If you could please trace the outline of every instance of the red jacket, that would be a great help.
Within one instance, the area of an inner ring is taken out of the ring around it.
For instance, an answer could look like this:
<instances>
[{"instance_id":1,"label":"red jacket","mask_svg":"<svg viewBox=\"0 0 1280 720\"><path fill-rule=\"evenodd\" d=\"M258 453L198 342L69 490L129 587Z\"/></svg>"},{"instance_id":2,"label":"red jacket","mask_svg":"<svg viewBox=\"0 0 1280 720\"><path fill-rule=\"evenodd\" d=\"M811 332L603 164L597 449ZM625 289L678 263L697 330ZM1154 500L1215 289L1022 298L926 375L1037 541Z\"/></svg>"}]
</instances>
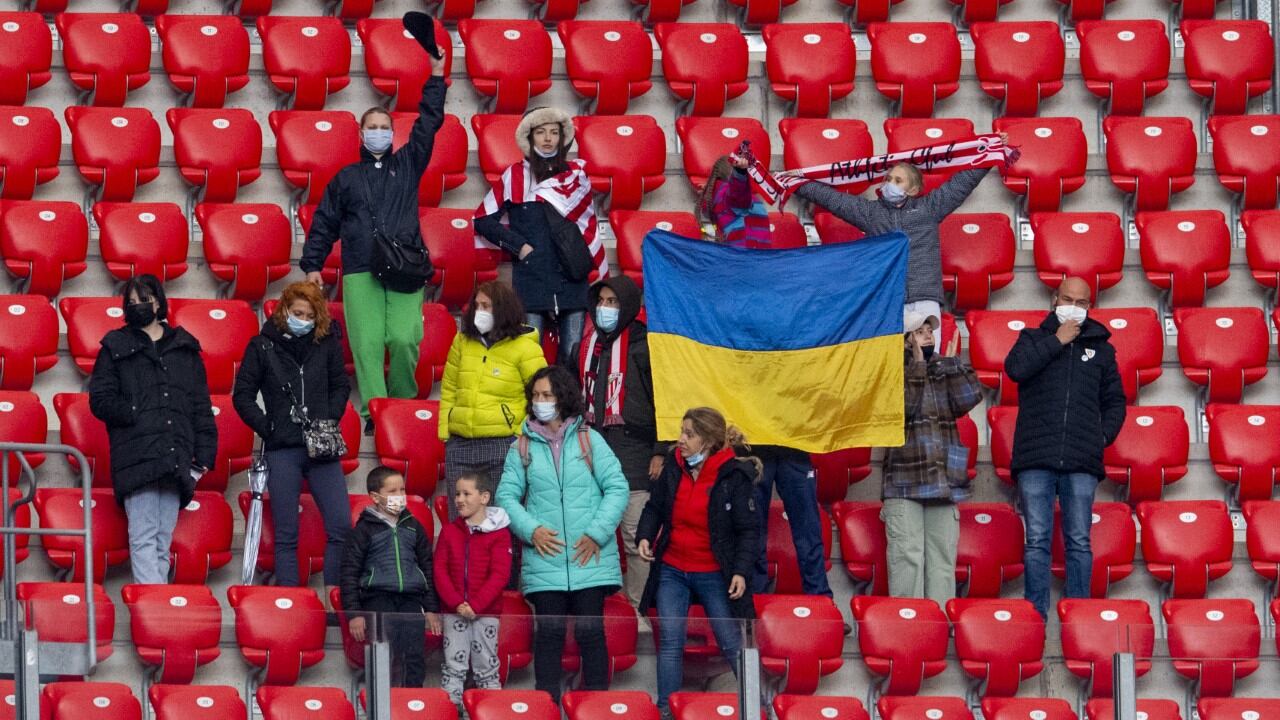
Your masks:
<instances>
[{"instance_id":1,"label":"red jacket","mask_svg":"<svg viewBox=\"0 0 1280 720\"><path fill-rule=\"evenodd\" d=\"M509 581L512 567L512 543L506 513L498 508L488 508L486 520L479 526L468 526L466 520L460 517L442 528L436 545L433 573L442 612L453 614L461 603L467 602L478 615L499 615L502 607L502 593Z\"/></svg>"}]
</instances>

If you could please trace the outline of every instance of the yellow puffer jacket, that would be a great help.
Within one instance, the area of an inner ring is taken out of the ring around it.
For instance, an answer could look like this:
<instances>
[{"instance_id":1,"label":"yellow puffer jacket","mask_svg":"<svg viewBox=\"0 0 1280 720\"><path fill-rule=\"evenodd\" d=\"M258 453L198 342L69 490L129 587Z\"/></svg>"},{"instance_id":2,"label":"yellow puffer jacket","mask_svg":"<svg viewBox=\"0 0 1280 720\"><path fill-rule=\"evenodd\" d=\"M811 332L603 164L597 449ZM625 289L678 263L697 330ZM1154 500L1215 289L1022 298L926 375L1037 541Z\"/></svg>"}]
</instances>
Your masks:
<instances>
[{"instance_id":1,"label":"yellow puffer jacket","mask_svg":"<svg viewBox=\"0 0 1280 720\"><path fill-rule=\"evenodd\" d=\"M506 437L519 434L526 415L525 386L535 373L547 364L535 330L530 329L526 334L500 341L491 347L460 332L455 337L450 349L441 384L439 438L445 442L451 435L465 438Z\"/></svg>"}]
</instances>

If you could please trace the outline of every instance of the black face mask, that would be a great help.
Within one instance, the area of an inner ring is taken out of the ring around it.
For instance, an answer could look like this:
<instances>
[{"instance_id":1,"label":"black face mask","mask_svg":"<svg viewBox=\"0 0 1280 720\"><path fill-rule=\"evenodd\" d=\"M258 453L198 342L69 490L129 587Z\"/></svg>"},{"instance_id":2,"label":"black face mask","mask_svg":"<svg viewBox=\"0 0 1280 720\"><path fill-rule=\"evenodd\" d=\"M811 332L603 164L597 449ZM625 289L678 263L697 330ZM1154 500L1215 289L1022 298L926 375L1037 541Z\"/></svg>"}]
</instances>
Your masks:
<instances>
[{"instance_id":1,"label":"black face mask","mask_svg":"<svg viewBox=\"0 0 1280 720\"><path fill-rule=\"evenodd\" d=\"M923 357L926 361L930 360L934 353L934 345L923 345L921 349Z\"/></svg>"},{"instance_id":2,"label":"black face mask","mask_svg":"<svg viewBox=\"0 0 1280 720\"><path fill-rule=\"evenodd\" d=\"M156 319L156 310L151 301L127 304L124 310L124 316L126 324L131 327L142 328L151 325Z\"/></svg>"}]
</instances>

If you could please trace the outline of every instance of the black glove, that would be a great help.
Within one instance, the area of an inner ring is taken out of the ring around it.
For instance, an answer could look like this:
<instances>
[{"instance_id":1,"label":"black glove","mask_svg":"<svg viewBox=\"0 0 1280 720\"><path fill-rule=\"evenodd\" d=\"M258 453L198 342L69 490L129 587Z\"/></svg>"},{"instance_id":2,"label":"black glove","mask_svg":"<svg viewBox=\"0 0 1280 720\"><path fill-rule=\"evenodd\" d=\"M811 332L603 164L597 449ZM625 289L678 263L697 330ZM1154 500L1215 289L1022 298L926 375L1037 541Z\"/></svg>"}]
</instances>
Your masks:
<instances>
[{"instance_id":1,"label":"black glove","mask_svg":"<svg viewBox=\"0 0 1280 720\"><path fill-rule=\"evenodd\" d=\"M419 43L427 53L438 60L442 58L442 54L436 42L434 30L434 22L431 16L421 12L412 11L404 14L402 21L405 28Z\"/></svg>"}]
</instances>

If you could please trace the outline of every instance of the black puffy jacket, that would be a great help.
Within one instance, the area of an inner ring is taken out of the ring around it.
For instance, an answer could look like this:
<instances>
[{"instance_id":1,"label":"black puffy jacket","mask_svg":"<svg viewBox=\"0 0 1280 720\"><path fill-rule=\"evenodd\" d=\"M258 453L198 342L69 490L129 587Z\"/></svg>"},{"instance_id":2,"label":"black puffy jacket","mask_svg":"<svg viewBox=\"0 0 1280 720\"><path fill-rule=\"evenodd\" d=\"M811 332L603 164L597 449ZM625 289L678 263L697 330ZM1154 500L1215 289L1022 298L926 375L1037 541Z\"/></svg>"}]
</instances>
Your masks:
<instances>
[{"instance_id":1,"label":"black puffy jacket","mask_svg":"<svg viewBox=\"0 0 1280 720\"><path fill-rule=\"evenodd\" d=\"M1061 322L1052 311L1038 328L1025 328L1006 358L1004 371L1018 386L1019 411L1015 431L1012 473L1033 469L1087 473L1100 478L1104 473L1103 450L1113 442L1120 431L1126 414L1126 402L1109 331L1095 320L1086 319L1077 338L1064 347L1055 336Z\"/></svg>"},{"instance_id":2,"label":"black puffy jacket","mask_svg":"<svg viewBox=\"0 0 1280 720\"><path fill-rule=\"evenodd\" d=\"M161 339L154 343L144 331L127 327L110 331L104 336L89 384L90 411L107 426L110 444L112 482L117 501L123 505L124 498L154 482L176 483L181 491L181 502L184 507L193 496L195 483L190 474L192 467L208 469L216 462L217 432L198 340L183 329L165 325Z\"/></svg>"},{"instance_id":3,"label":"black puffy jacket","mask_svg":"<svg viewBox=\"0 0 1280 720\"><path fill-rule=\"evenodd\" d=\"M588 285L586 281L572 281L565 276L555 249L546 215L545 203L536 201L525 203L505 203L499 212L475 220L476 232L514 257L512 273L513 286L526 311L532 313L585 310L587 306ZM523 261L518 260L521 247L527 243L534 249ZM502 213L506 214L509 227L501 224Z\"/></svg>"},{"instance_id":4,"label":"black puffy jacket","mask_svg":"<svg viewBox=\"0 0 1280 720\"><path fill-rule=\"evenodd\" d=\"M418 212L418 191L420 180L430 161L436 133L443 122L446 87L443 78L432 76L424 86L418 116L405 146L377 160L362 146L360 150L360 161L343 167L330 181L317 208L304 246L300 267L305 272L317 272L322 269L335 241L342 239L341 257L344 274L370 272L371 230L373 223L362 180L367 178L370 195L382 225L388 233L410 231L421 240Z\"/></svg>"},{"instance_id":5,"label":"black puffy jacket","mask_svg":"<svg viewBox=\"0 0 1280 720\"><path fill-rule=\"evenodd\" d=\"M285 380L290 383L294 393L307 408L309 416L315 420L340 420L345 410L350 390L340 341L341 329L337 322L331 323L331 333L317 343L312 332L301 338L296 338L278 329L272 320L268 318L259 334L247 343L233 391L233 403L237 413L245 423L263 439L267 450L306 447L302 427L291 420L292 400L284 387ZM270 355L275 356L277 366L288 378L279 378L270 363ZM266 412L256 401L260 392Z\"/></svg>"},{"instance_id":6,"label":"black puffy jacket","mask_svg":"<svg viewBox=\"0 0 1280 720\"><path fill-rule=\"evenodd\" d=\"M419 521L407 510L402 511L393 528L374 507L365 507L347 540L342 561L340 585L343 609L348 612L360 611L369 594L396 593L416 596L426 612L439 612L439 600L433 584L431 537Z\"/></svg>"}]
</instances>

